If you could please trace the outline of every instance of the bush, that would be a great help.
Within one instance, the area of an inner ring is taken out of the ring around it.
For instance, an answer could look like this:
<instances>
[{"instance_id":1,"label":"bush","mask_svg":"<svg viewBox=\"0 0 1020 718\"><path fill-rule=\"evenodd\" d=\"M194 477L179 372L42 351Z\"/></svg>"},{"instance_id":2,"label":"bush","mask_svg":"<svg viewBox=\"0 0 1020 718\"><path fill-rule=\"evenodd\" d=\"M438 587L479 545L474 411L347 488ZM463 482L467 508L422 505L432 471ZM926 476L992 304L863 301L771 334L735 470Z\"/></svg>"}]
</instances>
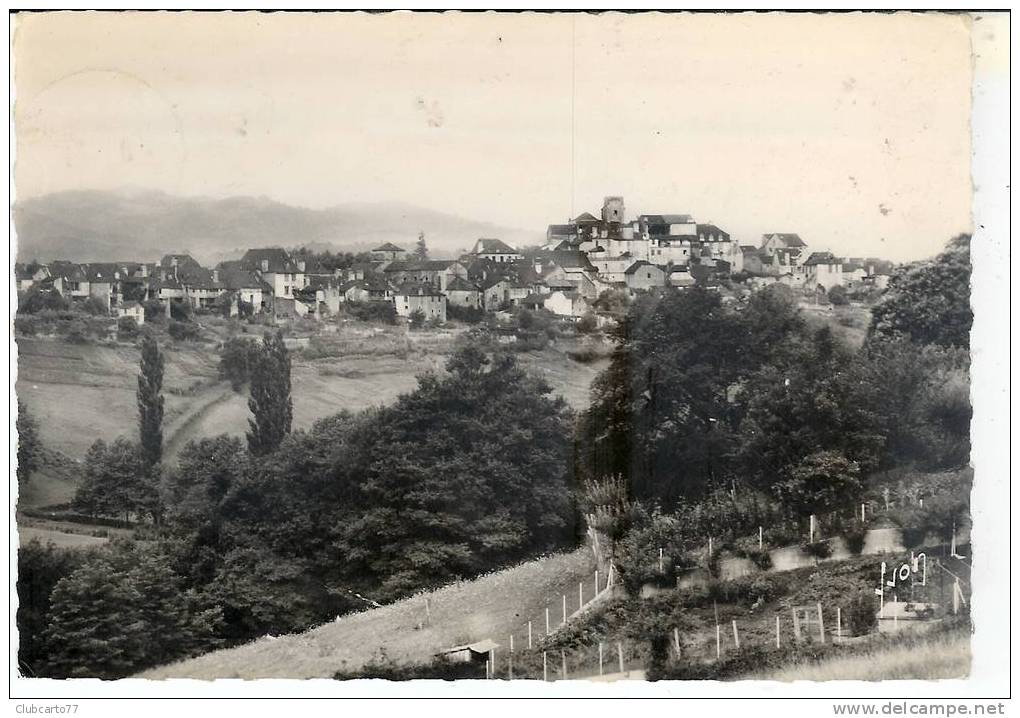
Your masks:
<instances>
[{"instance_id":1,"label":"bush","mask_svg":"<svg viewBox=\"0 0 1020 718\"><path fill-rule=\"evenodd\" d=\"M873 631L877 623L877 614L875 606L875 598L873 594L865 592L861 592L851 599L842 609L842 613L845 618L847 630L851 636L858 636L865 635Z\"/></svg>"},{"instance_id":2,"label":"bush","mask_svg":"<svg viewBox=\"0 0 1020 718\"><path fill-rule=\"evenodd\" d=\"M906 526L901 528L902 540L905 548L916 548L922 545L928 532L924 526Z\"/></svg>"},{"instance_id":3,"label":"bush","mask_svg":"<svg viewBox=\"0 0 1020 718\"><path fill-rule=\"evenodd\" d=\"M390 301L370 301L366 302L346 302L343 306L344 313L358 320L367 322L376 321L388 324L396 324L397 315L394 304Z\"/></svg>"},{"instance_id":4,"label":"bush","mask_svg":"<svg viewBox=\"0 0 1020 718\"><path fill-rule=\"evenodd\" d=\"M157 299L151 299L143 302L144 316L146 321L149 322L161 319L165 317L165 311L163 303Z\"/></svg>"},{"instance_id":5,"label":"bush","mask_svg":"<svg viewBox=\"0 0 1020 718\"><path fill-rule=\"evenodd\" d=\"M139 332L139 328L134 317L126 316L121 316L117 322L117 330L119 338L128 339L136 337Z\"/></svg>"},{"instance_id":6,"label":"bush","mask_svg":"<svg viewBox=\"0 0 1020 718\"><path fill-rule=\"evenodd\" d=\"M80 308L84 313L94 316L104 316L109 314L109 309L105 302L96 297L90 296L81 301Z\"/></svg>"},{"instance_id":7,"label":"bush","mask_svg":"<svg viewBox=\"0 0 1020 718\"><path fill-rule=\"evenodd\" d=\"M425 322L425 314L421 309L417 309L409 315L409 326L413 329L418 329L424 326Z\"/></svg>"},{"instance_id":8,"label":"bush","mask_svg":"<svg viewBox=\"0 0 1020 718\"><path fill-rule=\"evenodd\" d=\"M36 317L29 315L19 315L14 319L15 332L17 336L28 337L36 336L39 330L40 323Z\"/></svg>"},{"instance_id":9,"label":"bush","mask_svg":"<svg viewBox=\"0 0 1020 718\"><path fill-rule=\"evenodd\" d=\"M258 344L252 339L243 337L233 337L226 340L221 349L219 367L219 374L221 378L229 380L234 391L239 391L245 383L249 381L251 369L259 350Z\"/></svg>"},{"instance_id":10,"label":"bush","mask_svg":"<svg viewBox=\"0 0 1020 718\"><path fill-rule=\"evenodd\" d=\"M832 547L828 541L822 540L823 541L810 542L804 543L801 547L802 552L817 559L824 559L829 557L832 552Z\"/></svg>"},{"instance_id":11,"label":"bush","mask_svg":"<svg viewBox=\"0 0 1020 718\"><path fill-rule=\"evenodd\" d=\"M18 313L34 314L40 311L45 310L63 311L68 309L69 304L55 289L45 290L36 287L32 287L19 301L18 309Z\"/></svg>"},{"instance_id":12,"label":"bush","mask_svg":"<svg viewBox=\"0 0 1020 718\"><path fill-rule=\"evenodd\" d=\"M413 680L450 680L485 679L485 667L476 663L451 661L440 656L428 663L398 664L384 655L380 658L356 670L336 672L333 677L337 680L366 679L377 679L398 681Z\"/></svg>"},{"instance_id":13,"label":"bush","mask_svg":"<svg viewBox=\"0 0 1020 718\"><path fill-rule=\"evenodd\" d=\"M198 326L190 322L184 322L171 319L168 325L168 332L173 339L180 341L194 341L198 339L200 335Z\"/></svg>"},{"instance_id":14,"label":"bush","mask_svg":"<svg viewBox=\"0 0 1020 718\"><path fill-rule=\"evenodd\" d=\"M845 306L849 304L849 301L846 288L840 285L836 285L829 289L828 294L828 298L831 303L836 306Z\"/></svg>"},{"instance_id":15,"label":"bush","mask_svg":"<svg viewBox=\"0 0 1020 718\"><path fill-rule=\"evenodd\" d=\"M748 559L759 569L763 571L767 571L771 569L773 564L770 552L764 548L760 549L754 548L743 553L744 557Z\"/></svg>"},{"instance_id":16,"label":"bush","mask_svg":"<svg viewBox=\"0 0 1020 718\"><path fill-rule=\"evenodd\" d=\"M447 308L447 316L449 320L458 321L469 324L479 324L484 318L485 313L483 309L472 307L465 307L449 304Z\"/></svg>"},{"instance_id":17,"label":"bush","mask_svg":"<svg viewBox=\"0 0 1020 718\"><path fill-rule=\"evenodd\" d=\"M191 319L193 312L191 305L186 301L178 301L170 300L170 316L172 320L176 320L181 322L185 322Z\"/></svg>"},{"instance_id":18,"label":"bush","mask_svg":"<svg viewBox=\"0 0 1020 718\"><path fill-rule=\"evenodd\" d=\"M587 312L577 321L576 328L579 334L589 334L595 332L597 329L597 320L594 314Z\"/></svg>"},{"instance_id":19,"label":"bush","mask_svg":"<svg viewBox=\"0 0 1020 718\"><path fill-rule=\"evenodd\" d=\"M859 521L855 521L843 531L843 537L849 551L852 555L860 555L863 549L867 532L867 527Z\"/></svg>"},{"instance_id":20,"label":"bush","mask_svg":"<svg viewBox=\"0 0 1020 718\"><path fill-rule=\"evenodd\" d=\"M77 319L71 321L67 326L63 337L65 341L75 344L83 344L88 343L88 326L83 320Z\"/></svg>"}]
</instances>

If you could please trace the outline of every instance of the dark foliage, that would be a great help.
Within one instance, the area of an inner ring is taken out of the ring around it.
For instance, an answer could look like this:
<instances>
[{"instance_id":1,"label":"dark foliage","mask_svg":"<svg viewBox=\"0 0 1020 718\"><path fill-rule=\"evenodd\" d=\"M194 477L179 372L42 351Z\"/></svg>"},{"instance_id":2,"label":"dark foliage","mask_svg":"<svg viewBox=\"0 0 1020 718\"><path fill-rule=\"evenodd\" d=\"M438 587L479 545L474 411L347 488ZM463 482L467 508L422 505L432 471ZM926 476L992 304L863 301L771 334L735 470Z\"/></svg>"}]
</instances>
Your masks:
<instances>
[{"instance_id":1,"label":"dark foliage","mask_svg":"<svg viewBox=\"0 0 1020 718\"><path fill-rule=\"evenodd\" d=\"M138 336L139 332L139 327L134 317L126 316L118 317L117 328L118 338L122 340L129 340Z\"/></svg>"},{"instance_id":2,"label":"dark foliage","mask_svg":"<svg viewBox=\"0 0 1020 718\"><path fill-rule=\"evenodd\" d=\"M178 341L195 341L199 339L201 335L198 325L190 321L181 321L171 318L167 326L167 331L172 338Z\"/></svg>"},{"instance_id":3,"label":"dark foliage","mask_svg":"<svg viewBox=\"0 0 1020 718\"><path fill-rule=\"evenodd\" d=\"M240 336L228 338L223 344L220 351L219 376L223 379L229 380L233 391L239 391L250 379L253 365L257 361L259 353L259 347L254 339Z\"/></svg>"},{"instance_id":4,"label":"dark foliage","mask_svg":"<svg viewBox=\"0 0 1020 718\"><path fill-rule=\"evenodd\" d=\"M381 658L355 671L338 671L333 678L337 680L368 679L377 679L397 681L418 680L464 680L485 678L485 664L469 662L456 662L438 657L429 663L401 664L386 658Z\"/></svg>"},{"instance_id":5,"label":"dark foliage","mask_svg":"<svg viewBox=\"0 0 1020 718\"><path fill-rule=\"evenodd\" d=\"M374 321L392 325L396 323L396 311L392 302L376 301L356 302L348 301L343 306L344 313L360 321L370 322Z\"/></svg>"},{"instance_id":6,"label":"dark foliage","mask_svg":"<svg viewBox=\"0 0 1020 718\"><path fill-rule=\"evenodd\" d=\"M949 347L968 348L973 315L970 306L970 235L961 235L951 241L943 252L932 260L917 262L903 267L894 274L884 295L872 311L873 319L870 332L873 337L890 338L905 337L920 344L934 344Z\"/></svg>"},{"instance_id":7,"label":"dark foliage","mask_svg":"<svg viewBox=\"0 0 1020 718\"><path fill-rule=\"evenodd\" d=\"M282 332L278 331L274 334L266 333L259 351L250 356L250 391L249 408L252 414L247 435L249 451L254 455L261 456L276 450L285 436L291 429L293 412L291 394L291 361L288 350L284 344Z\"/></svg>"},{"instance_id":8,"label":"dark foliage","mask_svg":"<svg viewBox=\"0 0 1020 718\"><path fill-rule=\"evenodd\" d=\"M42 448L38 432L38 424L23 402L19 400L16 427L18 436L17 455L17 476L19 483L23 484L29 481L33 472L39 469L42 452Z\"/></svg>"},{"instance_id":9,"label":"dark foliage","mask_svg":"<svg viewBox=\"0 0 1020 718\"><path fill-rule=\"evenodd\" d=\"M100 439L93 443L85 457L84 474L71 505L75 510L92 515L129 518L131 514L158 517L160 513L160 503L157 491L158 474L146 466L138 446L122 437L109 444Z\"/></svg>"},{"instance_id":10,"label":"dark foliage","mask_svg":"<svg viewBox=\"0 0 1020 718\"><path fill-rule=\"evenodd\" d=\"M141 457L147 470L161 462L163 447L163 431L162 426L164 410L164 399L162 392L165 360L155 338L147 334L143 339L141 345L140 369L137 381L137 391L136 395L139 412L139 430Z\"/></svg>"},{"instance_id":11,"label":"dark foliage","mask_svg":"<svg viewBox=\"0 0 1020 718\"><path fill-rule=\"evenodd\" d=\"M68 309L70 305L56 289L43 289L37 286L33 286L19 298L18 313L34 314L44 310L64 311Z\"/></svg>"},{"instance_id":12,"label":"dark foliage","mask_svg":"<svg viewBox=\"0 0 1020 718\"><path fill-rule=\"evenodd\" d=\"M50 619L50 604L52 591L59 581L69 575L87 559L89 554L81 550L58 549L52 543L44 546L36 539L18 549L18 569L17 588L18 600L17 623L19 635L18 663L20 672L27 677L40 677L48 675L46 660L48 652L44 639L44 633Z\"/></svg>"}]
</instances>

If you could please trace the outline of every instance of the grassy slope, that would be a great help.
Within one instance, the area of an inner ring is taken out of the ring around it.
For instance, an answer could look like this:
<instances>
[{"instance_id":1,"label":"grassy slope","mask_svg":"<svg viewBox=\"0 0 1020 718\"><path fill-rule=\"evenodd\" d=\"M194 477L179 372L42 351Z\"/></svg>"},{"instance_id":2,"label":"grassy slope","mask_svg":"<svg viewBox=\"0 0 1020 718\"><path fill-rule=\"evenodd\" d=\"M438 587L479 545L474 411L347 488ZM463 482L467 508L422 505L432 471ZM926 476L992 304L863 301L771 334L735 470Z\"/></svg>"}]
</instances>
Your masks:
<instances>
[{"instance_id":1,"label":"grassy slope","mask_svg":"<svg viewBox=\"0 0 1020 718\"><path fill-rule=\"evenodd\" d=\"M967 634L951 633L896 644L883 643L866 652L814 662L793 664L778 670L748 677L758 680L793 681L866 680L926 680L960 678L969 675L971 659L971 640Z\"/></svg>"},{"instance_id":2,"label":"grassy slope","mask_svg":"<svg viewBox=\"0 0 1020 718\"><path fill-rule=\"evenodd\" d=\"M113 440L119 436L135 437L137 410L135 399L138 352L133 346L74 345L47 339L19 339L17 394L39 420L41 439L47 450L60 452L70 459L60 466L48 465L38 472L20 499L24 506L38 507L69 502L74 493L77 465L95 439ZM408 351L388 354L391 329L375 340L368 331L352 340L352 346L362 345L370 351L334 358L307 360L296 358L293 368L294 427L301 428L344 409L355 410L392 403L400 394L414 390L418 373L442 368L452 343L426 333L412 339ZM242 437L248 426L247 394L233 392L217 378L217 352L211 345L167 345L165 434L167 455L173 457L188 440L225 433ZM555 348L520 356L524 366L545 376L555 391L576 408L587 405L590 382L605 363L578 364Z\"/></svg>"},{"instance_id":3,"label":"grassy slope","mask_svg":"<svg viewBox=\"0 0 1020 718\"><path fill-rule=\"evenodd\" d=\"M505 647L512 632L517 646L526 645L527 623L533 620L535 633L544 632L544 611L548 605L554 617L561 611L561 595L568 595L568 611L576 608L578 581L590 581L594 566L590 549L582 548L571 553L555 555L378 608L345 617L301 634L272 638L266 637L240 647L213 652L196 658L147 671L139 677L212 679L221 678L301 678L330 677L339 669L353 670L384 655L398 662L425 662L440 649L490 638ZM425 596L429 598L431 625L418 627L425 620Z\"/></svg>"}]
</instances>

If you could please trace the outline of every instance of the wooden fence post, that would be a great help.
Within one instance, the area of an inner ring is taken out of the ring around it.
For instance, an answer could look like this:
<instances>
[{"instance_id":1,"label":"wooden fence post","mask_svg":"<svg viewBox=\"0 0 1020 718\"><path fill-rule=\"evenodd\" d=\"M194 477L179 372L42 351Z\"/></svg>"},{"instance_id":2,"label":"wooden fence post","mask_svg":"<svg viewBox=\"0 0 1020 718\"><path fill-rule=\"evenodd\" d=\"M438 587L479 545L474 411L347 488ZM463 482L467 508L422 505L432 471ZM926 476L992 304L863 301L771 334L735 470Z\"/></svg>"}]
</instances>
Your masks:
<instances>
[{"instance_id":1,"label":"wooden fence post","mask_svg":"<svg viewBox=\"0 0 1020 718\"><path fill-rule=\"evenodd\" d=\"M617 648L619 668L619 673L625 673L624 665L624 661L621 642L617 642Z\"/></svg>"},{"instance_id":2,"label":"wooden fence post","mask_svg":"<svg viewBox=\"0 0 1020 718\"><path fill-rule=\"evenodd\" d=\"M823 619L823 614L822 605L819 601L817 604L817 608L819 623L819 635L821 643L825 644L825 639Z\"/></svg>"},{"instance_id":3,"label":"wooden fence post","mask_svg":"<svg viewBox=\"0 0 1020 718\"><path fill-rule=\"evenodd\" d=\"M599 595L600 591L599 576L599 572L597 568L594 573L594 577L595 591L594 596L596 597Z\"/></svg>"},{"instance_id":4,"label":"wooden fence post","mask_svg":"<svg viewBox=\"0 0 1020 718\"><path fill-rule=\"evenodd\" d=\"M663 562L663 548L660 547L659 550L658 563L658 567L659 573L662 573L664 569Z\"/></svg>"},{"instance_id":5,"label":"wooden fence post","mask_svg":"<svg viewBox=\"0 0 1020 718\"><path fill-rule=\"evenodd\" d=\"M532 623L530 620L528 623L528 650L532 649Z\"/></svg>"},{"instance_id":6,"label":"wooden fence post","mask_svg":"<svg viewBox=\"0 0 1020 718\"><path fill-rule=\"evenodd\" d=\"M561 649L561 675L563 679L567 679L567 666L565 654L565 651Z\"/></svg>"},{"instance_id":7,"label":"wooden fence post","mask_svg":"<svg viewBox=\"0 0 1020 718\"><path fill-rule=\"evenodd\" d=\"M675 626L673 630L674 645L677 656L679 659L681 656L681 646L679 636L679 629Z\"/></svg>"},{"instance_id":8,"label":"wooden fence post","mask_svg":"<svg viewBox=\"0 0 1020 718\"><path fill-rule=\"evenodd\" d=\"M737 625L735 619L732 620L732 625L735 648L739 651L740 645Z\"/></svg>"},{"instance_id":9,"label":"wooden fence post","mask_svg":"<svg viewBox=\"0 0 1020 718\"><path fill-rule=\"evenodd\" d=\"M841 607L837 606L837 637L842 639L841 626Z\"/></svg>"},{"instance_id":10,"label":"wooden fence post","mask_svg":"<svg viewBox=\"0 0 1020 718\"><path fill-rule=\"evenodd\" d=\"M759 550L763 550L763 527L759 526L758 538Z\"/></svg>"},{"instance_id":11,"label":"wooden fence post","mask_svg":"<svg viewBox=\"0 0 1020 718\"><path fill-rule=\"evenodd\" d=\"M778 614L776 617L776 648L779 649L781 648L780 627L780 618Z\"/></svg>"},{"instance_id":12,"label":"wooden fence post","mask_svg":"<svg viewBox=\"0 0 1020 718\"><path fill-rule=\"evenodd\" d=\"M428 597L425 598L426 620L426 626L431 626L430 600Z\"/></svg>"},{"instance_id":13,"label":"wooden fence post","mask_svg":"<svg viewBox=\"0 0 1020 718\"><path fill-rule=\"evenodd\" d=\"M565 624L567 619L567 601L566 596L564 593L562 596L562 623Z\"/></svg>"},{"instance_id":14,"label":"wooden fence post","mask_svg":"<svg viewBox=\"0 0 1020 718\"><path fill-rule=\"evenodd\" d=\"M800 640L800 629L799 618L795 607L791 609L793 617L794 630L795 640Z\"/></svg>"},{"instance_id":15,"label":"wooden fence post","mask_svg":"<svg viewBox=\"0 0 1020 718\"><path fill-rule=\"evenodd\" d=\"M599 663L599 674L600 676L604 675L603 660L603 643L599 641L598 645Z\"/></svg>"},{"instance_id":16,"label":"wooden fence post","mask_svg":"<svg viewBox=\"0 0 1020 718\"><path fill-rule=\"evenodd\" d=\"M718 661L721 656L721 629L720 625L716 622L716 657Z\"/></svg>"},{"instance_id":17,"label":"wooden fence post","mask_svg":"<svg viewBox=\"0 0 1020 718\"><path fill-rule=\"evenodd\" d=\"M514 645L513 636L512 633L509 637L508 669L508 679L513 680L513 659Z\"/></svg>"},{"instance_id":18,"label":"wooden fence post","mask_svg":"<svg viewBox=\"0 0 1020 718\"><path fill-rule=\"evenodd\" d=\"M809 518L809 543L814 543L815 525L815 515L811 514Z\"/></svg>"},{"instance_id":19,"label":"wooden fence post","mask_svg":"<svg viewBox=\"0 0 1020 718\"><path fill-rule=\"evenodd\" d=\"M550 610L547 606L545 609L545 614L546 636L550 635Z\"/></svg>"},{"instance_id":20,"label":"wooden fence post","mask_svg":"<svg viewBox=\"0 0 1020 718\"><path fill-rule=\"evenodd\" d=\"M495 677L495 649L490 649L489 663L490 667L490 677L494 679Z\"/></svg>"},{"instance_id":21,"label":"wooden fence post","mask_svg":"<svg viewBox=\"0 0 1020 718\"><path fill-rule=\"evenodd\" d=\"M583 607L584 603L583 598L583 582L579 582L579 610Z\"/></svg>"},{"instance_id":22,"label":"wooden fence post","mask_svg":"<svg viewBox=\"0 0 1020 718\"><path fill-rule=\"evenodd\" d=\"M543 681L548 681L548 673L547 652L543 651Z\"/></svg>"}]
</instances>

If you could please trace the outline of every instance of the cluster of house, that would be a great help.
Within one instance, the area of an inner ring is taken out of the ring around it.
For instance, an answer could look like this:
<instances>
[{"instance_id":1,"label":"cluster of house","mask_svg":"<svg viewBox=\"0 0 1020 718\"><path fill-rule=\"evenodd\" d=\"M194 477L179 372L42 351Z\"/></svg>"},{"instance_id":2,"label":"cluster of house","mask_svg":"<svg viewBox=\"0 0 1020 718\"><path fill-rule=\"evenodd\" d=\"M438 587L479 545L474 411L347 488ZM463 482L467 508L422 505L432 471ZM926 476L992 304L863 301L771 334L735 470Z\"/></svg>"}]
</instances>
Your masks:
<instances>
[{"instance_id":1,"label":"cluster of house","mask_svg":"<svg viewBox=\"0 0 1020 718\"><path fill-rule=\"evenodd\" d=\"M838 258L830 252L810 252L797 233L764 234L760 246L740 245L716 225L698 223L688 214L641 215L628 222L622 197L605 197L600 219L586 212L567 224L549 226L544 246L525 255L499 239L479 238L470 252L456 259L417 259L391 242L372 249L371 260L333 271L281 248L249 249L240 260L222 262L208 270L187 254L168 254L158 263L75 263L60 260L44 265L15 265L18 291L35 286L54 290L69 299L96 298L112 312L144 321L143 301L159 300L169 315L173 303L186 303L196 308L223 307L233 315L245 308L277 318L311 316L318 318L338 313L343 302L391 302L398 316L409 317L419 313L426 320L446 321L449 308L495 311L516 306L547 310L559 316L578 318L594 311L596 299L606 290L617 290L631 295L664 287L717 286L719 278L743 273L755 287L778 283L810 289L861 284L884 288L892 271L892 263L876 259Z\"/></svg>"},{"instance_id":2,"label":"cluster of house","mask_svg":"<svg viewBox=\"0 0 1020 718\"><path fill-rule=\"evenodd\" d=\"M246 304L254 312L270 311L276 316L301 316L339 310L340 299L339 281L332 271L291 256L287 251L279 248L250 249L241 260L221 262L211 269L204 267L189 254L172 254L164 256L159 263L120 262L104 263L77 263L61 260L45 264L15 264L15 276L18 292L25 292L34 287L54 291L70 301L92 298L117 316L130 316L140 324L144 322L144 303L158 300L169 317L174 304L186 304L195 309L221 307L236 316Z\"/></svg>"},{"instance_id":3,"label":"cluster of house","mask_svg":"<svg viewBox=\"0 0 1020 718\"><path fill-rule=\"evenodd\" d=\"M557 251L577 250L583 252L597 269L601 281L635 288L630 276L635 273L654 280L655 285L688 286L697 282L710 286L721 276L745 274L756 287L776 283L812 289L860 283L884 288L893 269L892 262L873 258L840 258L827 251L808 252L806 244L799 235L791 233L765 233L759 246L740 244L716 225L699 223L689 214L642 215L627 221L623 197L605 197L600 219L586 212L567 224L549 224L545 248ZM642 269L650 265L660 271Z\"/></svg>"}]
</instances>

